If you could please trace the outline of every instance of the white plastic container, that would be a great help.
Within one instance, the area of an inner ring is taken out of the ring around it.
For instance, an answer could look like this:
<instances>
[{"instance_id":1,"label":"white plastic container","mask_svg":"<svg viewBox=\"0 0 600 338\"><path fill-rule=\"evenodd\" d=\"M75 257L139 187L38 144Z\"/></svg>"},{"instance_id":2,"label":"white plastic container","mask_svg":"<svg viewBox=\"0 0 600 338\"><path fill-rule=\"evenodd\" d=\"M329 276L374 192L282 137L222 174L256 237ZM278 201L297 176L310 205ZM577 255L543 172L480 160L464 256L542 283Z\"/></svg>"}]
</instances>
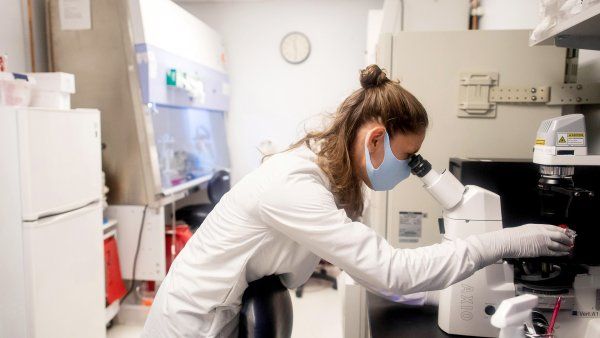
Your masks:
<instances>
[{"instance_id":1,"label":"white plastic container","mask_svg":"<svg viewBox=\"0 0 600 338\"><path fill-rule=\"evenodd\" d=\"M8 106L25 107L30 105L31 96L32 80L19 79L15 79L15 77L12 73L6 72L0 72L0 106Z\"/></svg>"},{"instance_id":2,"label":"white plastic container","mask_svg":"<svg viewBox=\"0 0 600 338\"><path fill-rule=\"evenodd\" d=\"M55 109L71 109L71 94L75 93L75 79L73 74L58 72L54 73L30 73L26 75L35 80L36 84L32 89L31 100L30 106L37 107Z\"/></svg>"}]
</instances>

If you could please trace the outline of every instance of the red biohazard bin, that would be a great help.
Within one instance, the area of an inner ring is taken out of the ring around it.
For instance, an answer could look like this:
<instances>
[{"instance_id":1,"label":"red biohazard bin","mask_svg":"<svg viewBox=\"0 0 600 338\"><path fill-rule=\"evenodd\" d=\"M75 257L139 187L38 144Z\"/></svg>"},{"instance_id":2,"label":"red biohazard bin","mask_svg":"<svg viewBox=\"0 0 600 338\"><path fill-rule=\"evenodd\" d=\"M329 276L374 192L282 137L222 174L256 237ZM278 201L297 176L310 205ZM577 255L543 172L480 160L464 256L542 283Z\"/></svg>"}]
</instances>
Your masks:
<instances>
[{"instance_id":1,"label":"red biohazard bin","mask_svg":"<svg viewBox=\"0 0 600 338\"><path fill-rule=\"evenodd\" d=\"M121 298L126 294L126 288L121 273L116 238L113 236L104 240L105 270L105 281L106 303L109 305Z\"/></svg>"},{"instance_id":2,"label":"red biohazard bin","mask_svg":"<svg viewBox=\"0 0 600 338\"><path fill-rule=\"evenodd\" d=\"M166 235L166 257L167 271L169 270L172 263L175 258L183 248L187 242L192 236L193 234L189 228L189 226L185 224L177 225L175 229L175 255L172 255L171 247L173 238L172 231L172 226L167 225L166 228L167 232Z\"/></svg>"}]
</instances>

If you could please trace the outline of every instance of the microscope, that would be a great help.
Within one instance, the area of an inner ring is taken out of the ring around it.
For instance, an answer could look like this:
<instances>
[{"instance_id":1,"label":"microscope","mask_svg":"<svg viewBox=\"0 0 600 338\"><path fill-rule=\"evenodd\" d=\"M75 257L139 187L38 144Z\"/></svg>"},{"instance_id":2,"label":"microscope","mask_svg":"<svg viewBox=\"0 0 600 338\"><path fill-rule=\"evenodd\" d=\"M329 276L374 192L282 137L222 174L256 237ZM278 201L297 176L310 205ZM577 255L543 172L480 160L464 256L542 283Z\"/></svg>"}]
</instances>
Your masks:
<instances>
[{"instance_id":1,"label":"microscope","mask_svg":"<svg viewBox=\"0 0 600 338\"><path fill-rule=\"evenodd\" d=\"M593 191L599 190L600 156L588 154L584 115L574 114L543 121L538 129L532 165L538 166L539 178L537 182L528 182L534 189L530 203L539 210L528 210L534 217L528 215L529 223L546 223L567 227L577 232L573 254L566 257L545 257L500 261L478 271L470 277L439 292L438 326L447 333L470 336L497 337L500 331L491 325L490 320L502 301L519 295L528 294L536 295L540 300L533 314L533 324L541 334L547 326L557 298L561 296L563 302L554 332L561 337L583 337L592 320L598 321L600 317L600 253L596 243L600 229L595 218L590 217L600 206L600 201ZM440 221L440 229L446 241L502 229L504 226L500 195L476 185L463 185L449 170L439 173L432 169L431 164L419 155L414 155L409 162L412 173L421 179L425 188L443 208L443 217ZM592 190L575 186L578 181L577 175L581 175L582 182L594 182ZM519 186L510 186L518 192Z\"/></svg>"},{"instance_id":2,"label":"microscope","mask_svg":"<svg viewBox=\"0 0 600 338\"><path fill-rule=\"evenodd\" d=\"M558 297L562 297L562 304L555 331L558 336L583 337L592 320L600 321L600 251L597 243L600 232L598 225L597 211L600 206L598 198L598 168L600 168L600 155L589 154L587 134L599 131L587 130L584 116L580 114L570 114L542 121L537 132L532 161L539 166L539 179L537 184L540 206L540 220L546 223L558 225L575 230L578 234L572 254L566 257L556 258L519 259L514 261L516 295L531 294L538 296L539 300L537 308L533 312L534 325L542 329L551 315L552 309ZM582 183L587 186L581 187L575 183Z\"/></svg>"},{"instance_id":3,"label":"microscope","mask_svg":"<svg viewBox=\"0 0 600 338\"><path fill-rule=\"evenodd\" d=\"M500 331L490 324L490 318L495 312L501 301L515 296L514 276L512 267L506 262L499 261L476 272L468 278L440 291L438 315L438 325L445 332L451 334L488 337L496 337ZM440 174L433 169L430 163L419 155L415 155L410 159L409 164L412 173L421 179L425 188L443 208L443 217L440 221L440 228L445 240L463 239L470 236L503 229L502 221L500 197L495 193L477 186L471 185L464 186L459 180L448 171L444 171Z\"/></svg>"}]
</instances>

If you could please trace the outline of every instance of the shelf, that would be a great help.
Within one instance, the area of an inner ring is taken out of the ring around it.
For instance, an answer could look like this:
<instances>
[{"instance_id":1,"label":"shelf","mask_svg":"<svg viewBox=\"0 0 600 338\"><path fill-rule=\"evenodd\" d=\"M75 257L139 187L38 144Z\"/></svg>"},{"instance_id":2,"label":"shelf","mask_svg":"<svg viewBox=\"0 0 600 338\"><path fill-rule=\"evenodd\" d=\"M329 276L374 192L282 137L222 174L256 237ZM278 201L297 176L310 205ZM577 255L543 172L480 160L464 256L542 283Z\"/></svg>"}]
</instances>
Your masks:
<instances>
[{"instance_id":1,"label":"shelf","mask_svg":"<svg viewBox=\"0 0 600 338\"><path fill-rule=\"evenodd\" d=\"M213 173L209 173L211 174L206 174L198 177L190 181L181 184L174 187L168 188L163 190L162 193L165 196L167 196L183 192L192 188L203 184L209 181L213 177Z\"/></svg>"},{"instance_id":2,"label":"shelf","mask_svg":"<svg viewBox=\"0 0 600 338\"><path fill-rule=\"evenodd\" d=\"M120 301L118 300L114 300L109 306L105 308L105 323L107 326L109 322L116 316L119 311L120 307Z\"/></svg>"},{"instance_id":3,"label":"shelf","mask_svg":"<svg viewBox=\"0 0 600 338\"><path fill-rule=\"evenodd\" d=\"M109 219L107 223L103 223L102 228L103 228L103 232L107 232L107 231L117 225L117 220L115 219Z\"/></svg>"},{"instance_id":4,"label":"shelf","mask_svg":"<svg viewBox=\"0 0 600 338\"><path fill-rule=\"evenodd\" d=\"M112 229L114 230L105 231L103 235L103 240L105 240L111 237L116 236L117 232L116 229Z\"/></svg>"},{"instance_id":5,"label":"shelf","mask_svg":"<svg viewBox=\"0 0 600 338\"><path fill-rule=\"evenodd\" d=\"M559 47L600 50L600 2L595 4L583 9L581 12L558 22L555 26L543 33L535 40L530 40L530 46L545 45L555 45Z\"/></svg>"}]
</instances>

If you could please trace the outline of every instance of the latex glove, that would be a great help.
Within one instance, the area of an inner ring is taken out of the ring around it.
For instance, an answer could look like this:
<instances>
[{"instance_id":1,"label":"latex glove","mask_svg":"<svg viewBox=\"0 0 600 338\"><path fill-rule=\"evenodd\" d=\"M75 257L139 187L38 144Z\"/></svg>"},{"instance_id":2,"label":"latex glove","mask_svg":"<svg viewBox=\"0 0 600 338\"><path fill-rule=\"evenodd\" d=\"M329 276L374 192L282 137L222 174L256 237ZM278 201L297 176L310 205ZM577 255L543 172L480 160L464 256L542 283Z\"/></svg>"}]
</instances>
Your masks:
<instances>
[{"instance_id":1,"label":"latex glove","mask_svg":"<svg viewBox=\"0 0 600 338\"><path fill-rule=\"evenodd\" d=\"M568 254L573 245L573 239L566 234L566 230L556 226L545 224L527 224L522 226L512 228L508 228L483 234L470 236L468 241L472 243L480 254L484 266L491 264L502 258L518 258L548 256L563 256Z\"/></svg>"}]
</instances>

